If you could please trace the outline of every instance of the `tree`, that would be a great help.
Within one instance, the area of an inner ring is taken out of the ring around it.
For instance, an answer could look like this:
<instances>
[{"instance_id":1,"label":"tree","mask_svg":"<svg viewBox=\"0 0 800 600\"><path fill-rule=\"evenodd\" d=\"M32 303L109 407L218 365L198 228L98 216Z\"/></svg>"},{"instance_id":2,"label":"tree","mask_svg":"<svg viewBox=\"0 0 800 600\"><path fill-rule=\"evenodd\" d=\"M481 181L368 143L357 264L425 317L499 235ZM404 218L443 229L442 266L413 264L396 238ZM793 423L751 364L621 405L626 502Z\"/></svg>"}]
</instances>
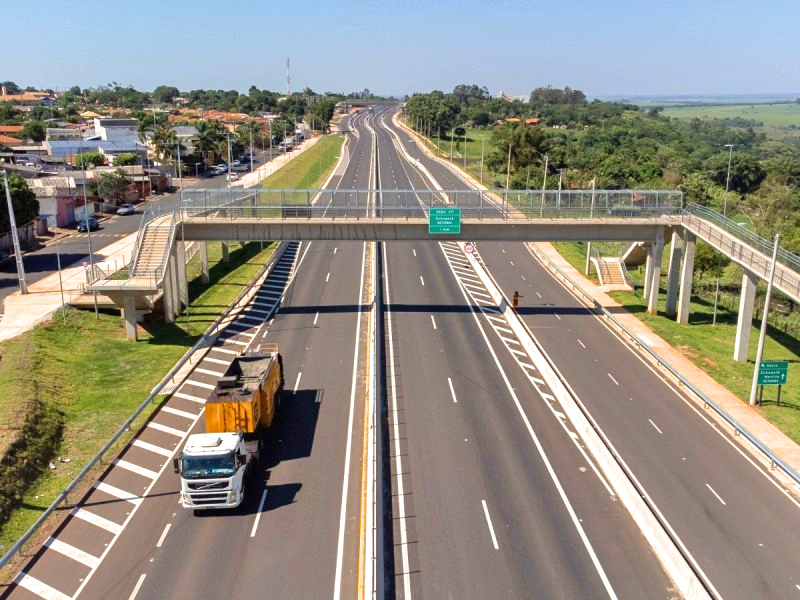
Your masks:
<instances>
[{"instance_id":1,"label":"tree","mask_svg":"<svg viewBox=\"0 0 800 600\"><path fill-rule=\"evenodd\" d=\"M155 152L160 161L167 160L175 157L177 138L175 132L171 124L167 123L163 123L154 127L151 139Z\"/></svg>"},{"instance_id":2,"label":"tree","mask_svg":"<svg viewBox=\"0 0 800 600\"><path fill-rule=\"evenodd\" d=\"M197 152L204 156L207 164L215 163L217 155L225 154L219 152L221 144L224 144L226 139L226 132L223 126L217 121L201 121L197 123L197 133L194 138L194 145Z\"/></svg>"},{"instance_id":3,"label":"tree","mask_svg":"<svg viewBox=\"0 0 800 600\"><path fill-rule=\"evenodd\" d=\"M152 95L154 101L163 104L169 104L173 103L176 97L180 96L180 92L176 87L160 85L153 90Z\"/></svg>"},{"instance_id":4,"label":"tree","mask_svg":"<svg viewBox=\"0 0 800 600\"><path fill-rule=\"evenodd\" d=\"M38 120L31 120L26 122L21 132L22 137L36 142L40 142L44 140L46 136L46 132L44 124Z\"/></svg>"},{"instance_id":5,"label":"tree","mask_svg":"<svg viewBox=\"0 0 800 600\"><path fill-rule=\"evenodd\" d=\"M702 279L703 275L708 272L716 272L716 268L724 269L730 263L730 259L726 256L719 253L710 245L702 241L698 240L695 247L695 256L694 261L695 269L698 273L698 278Z\"/></svg>"},{"instance_id":6,"label":"tree","mask_svg":"<svg viewBox=\"0 0 800 600\"><path fill-rule=\"evenodd\" d=\"M99 196L115 204L125 200L129 191L131 180L125 171L121 169L118 169L113 172L107 172L102 174L97 186L97 191Z\"/></svg>"},{"instance_id":7,"label":"tree","mask_svg":"<svg viewBox=\"0 0 800 600\"><path fill-rule=\"evenodd\" d=\"M742 152L734 152L731 157L730 180L730 189L742 194L750 193L757 190L768 174L758 161L749 154ZM719 153L712 156L705 162L710 178L721 186L725 186L728 166L728 153Z\"/></svg>"},{"instance_id":8,"label":"tree","mask_svg":"<svg viewBox=\"0 0 800 600\"><path fill-rule=\"evenodd\" d=\"M113 164L116 166L124 166L135 165L138 157L135 153L121 153L114 158Z\"/></svg>"},{"instance_id":9,"label":"tree","mask_svg":"<svg viewBox=\"0 0 800 600\"><path fill-rule=\"evenodd\" d=\"M22 91L20 87L14 82L10 81L5 81L0 85L4 86L9 94L17 94Z\"/></svg>"},{"instance_id":10,"label":"tree","mask_svg":"<svg viewBox=\"0 0 800 600\"><path fill-rule=\"evenodd\" d=\"M0 124L12 124L21 119L22 113L13 106L11 102L5 101L0 102Z\"/></svg>"},{"instance_id":11,"label":"tree","mask_svg":"<svg viewBox=\"0 0 800 600\"><path fill-rule=\"evenodd\" d=\"M473 99L481 101L488 100L490 96L488 88L479 86L474 84L470 85L465 84L461 84L454 87L452 95L461 106L466 105L469 99Z\"/></svg>"},{"instance_id":12,"label":"tree","mask_svg":"<svg viewBox=\"0 0 800 600\"><path fill-rule=\"evenodd\" d=\"M273 143L280 143L285 136L294 135L295 130L295 126L294 122L282 116L279 116L272 120L270 124L270 135Z\"/></svg>"},{"instance_id":13,"label":"tree","mask_svg":"<svg viewBox=\"0 0 800 600\"><path fill-rule=\"evenodd\" d=\"M9 188L11 194L16 223L19 226L29 223L39 214L39 203L34 193L29 187L24 178L18 174L14 173L8 176ZM7 204L5 200L5 190L3 179L0 177L0 196L3 200L0 204L0 231L6 232L10 230L10 221L8 213Z\"/></svg>"},{"instance_id":14,"label":"tree","mask_svg":"<svg viewBox=\"0 0 800 600\"><path fill-rule=\"evenodd\" d=\"M100 166L105 164L105 157L101 152L95 151L89 151L76 155L76 166L80 167L83 166L87 168L94 166Z\"/></svg>"},{"instance_id":15,"label":"tree","mask_svg":"<svg viewBox=\"0 0 800 600\"><path fill-rule=\"evenodd\" d=\"M705 174L698 172L687 174L677 188L684 193L684 200L685 204L693 203L705 206L710 206L713 198L711 191L714 184Z\"/></svg>"}]
</instances>

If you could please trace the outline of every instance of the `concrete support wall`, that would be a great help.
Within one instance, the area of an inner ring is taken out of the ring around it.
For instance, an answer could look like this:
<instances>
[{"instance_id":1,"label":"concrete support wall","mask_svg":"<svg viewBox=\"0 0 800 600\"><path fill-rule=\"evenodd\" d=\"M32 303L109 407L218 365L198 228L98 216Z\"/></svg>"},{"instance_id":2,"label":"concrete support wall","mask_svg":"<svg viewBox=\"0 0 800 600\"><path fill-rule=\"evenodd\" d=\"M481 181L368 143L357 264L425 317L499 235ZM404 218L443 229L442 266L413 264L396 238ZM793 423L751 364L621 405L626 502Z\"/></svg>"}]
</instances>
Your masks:
<instances>
[{"instance_id":1,"label":"concrete support wall","mask_svg":"<svg viewBox=\"0 0 800 600\"><path fill-rule=\"evenodd\" d=\"M185 307L189 305L188 283L186 269L186 262L185 243L180 241L175 241L176 272L178 283L178 288L180 303Z\"/></svg>"},{"instance_id":2,"label":"concrete support wall","mask_svg":"<svg viewBox=\"0 0 800 600\"><path fill-rule=\"evenodd\" d=\"M680 270L683 244L682 239L677 231L673 231L671 239L670 250L665 308L667 316L674 317L677 312L677 304L680 275Z\"/></svg>"},{"instance_id":3,"label":"concrete support wall","mask_svg":"<svg viewBox=\"0 0 800 600\"><path fill-rule=\"evenodd\" d=\"M181 311L181 305L177 264L175 248L174 245L169 257L171 283L173 292L171 296L172 300L172 311L175 318Z\"/></svg>"},{"instance_id":4,"label":"concrete support wall","mask_svg":"<svg viewBox=\"0 0 800 600\"><path fill-rule=\"evenodd\" d=\"M209 283L209 270L208 247L208 242L204 241L198 243L200 244L200 248L199 252L201 269L201 278L203 283Z\"/></svg>"},{"instance_id":5,"label":"concrete support wall","mask_svg":"<svg viewBox=\"0 0 800 600\"><path fill-rule=\"evenodd\" d=\"M658 310L658 305L660 285L661 265L663 257L664 241L662 232L651 246L649 255L650 275L649 279L650 285L648 300L648 313L652 315L656 315Z\"/></svg>"},{"instance_id":6,"label":"concrete support wall","mask_svg":"<svg viewBox=\"0 0 800 600\"><path fill-rule=\"evenodd\" d=\"M677 317L677 322L683 324L688 323L690 297L691 297L694 263L696 240L695 235L685 230L683 244L683 256L681 272Z\"/></svg>"},{"instance_id":7,"label":"concrete support wall","mask_svg":"<svg viewBox=\"0 0 800 600\"><path fill-rule=\"evenodd\" d=\"M126 338L130 341L137 341L137 323L136 298L132 295L127 295L124 299L123 316L125 323Z\"/></svg>"},{"instance_id":8,"label":"concrete support wall","mask_svg":"<svg viewBox=\"0 0 800 600\"><path fill-rule=\"evenodd\" d=\"M173 296L175 292L172 281L171 266L169 258L166 262L166 270L163 279L163 296L162 301L164 313L164 318L166 323L170 323L174 322L175 313L173 309L174 305Z\"/></svg>"},{"instance_id":9,"label":"concrete support wall","mask_svg":"<svg viewBox=\"0 0 800 600\"><path fill-rule=\"evenodd\" d=\"M643 296L645 300L649 302L652 278L652 245L648 250L645 267L644 287L643 292Z\"/></svg>"},{"instance_id":10,"label":"concrete support wall","mask_svg":"<svg viewBox=\"0 0 800 600\"><path fill-rule=\"evenodd\" d=\"M227 241L223 241L222 243L221 241L222 257L222 262L228 263L230 259L229 256L229 246Z\"/></svg>"},{"instance_id":11,"label":"concrete support wall","mask_svg":"<svg viewBox=\"0 0 800 600\"><path fill-rule=\"evenodd\" d=\"M734 350L734 360L743 363L747 361L752 323L752 318L753 314L758 277L754 274L745 270L743 274Z\"/></svg>"}]
</instances>

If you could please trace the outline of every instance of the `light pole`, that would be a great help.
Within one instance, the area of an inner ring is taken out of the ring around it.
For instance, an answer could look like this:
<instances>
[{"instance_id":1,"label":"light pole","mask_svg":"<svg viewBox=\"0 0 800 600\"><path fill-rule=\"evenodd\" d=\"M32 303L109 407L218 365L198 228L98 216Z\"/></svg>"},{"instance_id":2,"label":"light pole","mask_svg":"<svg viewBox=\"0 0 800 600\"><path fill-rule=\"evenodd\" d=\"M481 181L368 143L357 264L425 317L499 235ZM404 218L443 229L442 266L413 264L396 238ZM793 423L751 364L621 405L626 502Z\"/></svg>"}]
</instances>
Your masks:
<instances>
[{"instance_id":1,"label":"light pole","mask_svg":"<svg viewBox=\"0 0 800 600\"><path fill-rule=\"evenodd\" d=\"M176 136L176 152L177 168L179 187L179 206L182 210L183 193L182 178L181 162L180 155L180 143Z\"/></svg>"},{"instance_id":2,"label":"light pole","mask_svg":"<svg viewBox=\"0 0 800 600\"><path fill-rule=\"evenodd\" d=\"M717 272L715 290L715 296L712 322L712 326L715 326L717 321L717 314L719 295L719 290L721 275L721 255L717 262ZM727 205L727 198L729 189L730 175L732 156L733 144L727 144L723 145L729 149L729 157L727 169L725 192L723 203L723 217L726 217Z\"/></svg>"},{"instance_id":3,"label":"light pole","mask_svg":"<svg viewBox=\"0 0 800 600\"><path fill-rule=\"evenodd\" d=\"M463 167L466 172L467 162L467 129L466 125L463 126L464 130L464 146Z\"/></svg>"},{"instance_id":4,"label":"light pole","mask_svg":"<svg viewBox=\"0 0 800 600\"><path fill-rule=\"evenodd\" d=\"M8 210L11 229L20 289L21 294L27 294L27 286L24 268L15 217L8 179L7 171L3 169L3 176Z\"/></svg>"},{"instance_id":5,"label":"light pole","mask_svg":"<svg viewBox=\"0 0 800 600\"><path fill-rule=\"evenodd\" d=\"M543 216L543 211L545 200L545 196L546 184L548 168L549 154L544 155L545 159L543 175L542 196L540 207L540 218L544 217Z\"/></svg>"},{"instance_id":6,"label":"light pole","mask_svg":"<svg viewBox=\"0 0 800 600\"><path fill-rule=\"evenodd\" d=\"M481 140L481 155L480 178L480 183L483 184L483 179L484 157L485 136L483 135L482 135Z\"/></svg>"},{"instance_id":7,"label":"light pole","mask_svg":"<svg viewBox=\"0 0 800 600\"><path fill-rule=\"evenodd\" d=\"M768 315L778 250L779 234L775 234L774 239L774 245L764 306L756 357L749 401L750 406L755 406L758 384L758 378L762 359L767 328L768 326Z\"/></svg>"},{"instance_id":8,"label":"light pole","mask_svg":"<svg viewBox=\"0 0 800 600\"><path fill-rule=\"evenodd\" d=\"M86 187L87 186L85 166L85 157L82 156L83 152L82 147L82 137L79 144L81 160L83 198L84 196L84 212L85 224L87 231L87 235L89 255L89 263L92 276L94 276L93 251L91 237L91 229L88 217L88 203ZM96 289L93 293L93 299L96 319L99 319L99 310L97 300L97 293Z\"/></svg>"},{"instance_id":9,"label":"light pole","mask_svg":"<svg viewBox=\"0 0 800 600\"><path fill-rule=\"evenodd\" d=\"M509 139L509 144L507 164L507 173L505 189L505 207L507 211L508 205L508 195L510 183L510 168L512 149L512 144Z\"/></svg>"}]
</instances>

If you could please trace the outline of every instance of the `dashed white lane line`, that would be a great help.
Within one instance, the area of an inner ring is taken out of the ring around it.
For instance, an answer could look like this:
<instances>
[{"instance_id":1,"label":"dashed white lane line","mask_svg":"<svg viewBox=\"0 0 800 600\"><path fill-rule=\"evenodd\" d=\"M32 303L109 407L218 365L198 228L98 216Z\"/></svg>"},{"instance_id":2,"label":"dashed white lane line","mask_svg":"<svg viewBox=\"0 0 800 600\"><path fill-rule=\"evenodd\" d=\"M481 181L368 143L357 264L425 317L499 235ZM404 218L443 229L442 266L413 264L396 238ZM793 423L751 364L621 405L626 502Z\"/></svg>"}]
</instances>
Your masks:
<instances>
[{"instance_id":1,"label":"dashed white lane line","mask_svg":"<svg viewBox=\"0 0 800 600\"><path fill-rule=\"evenodd\" d=\"M577 340L579 344L580 344L582 348L586 349L586 345L579 339Z\"/></svg>"},{"instance_id":2,"label":"dashed white lane line","mask_svg":"<svg viewBox=\"0 0 800 600\"><path fill-rule=\"evenodd\" d=\"M514 266L514 262L513 261L509 261L509 264L512 266Z\"/></svg>"},{"instance_id":3,"label":"dashed white lane line","mask_svg":"<svg viewBox=\"0 0 800 600\"><path fill-rule=\"evenodd\" d=\"M230 365L230 361L227 361L219 359L209 357L205 357L204 360L213 363L228 366Z\"/></svg>"},{"instance_id":4,"label":"dashed white lane line","mask_svg":"<svg viewBox=\"0 0 800 600\"><path fill-rule=\"evenodd\" d=\"M147 425L147 427L156 430L170 434L182 438L186 433L186 432L155 422L150 421Z\"/></svg>"},{"instance_id":5,"label":"dashed white lane line","mask_svg":"<svg viewBox=\"0 0 800 600\"><path fill-rule=\"evenodd\" d=\"M608 373L608 377L618 386L620 385L618 381L614 378L612 374Z\"/></svg>"},{"instance_id":6,"label":"dashed white lane line","mask_svg":"<svg viewBox=\"0 0 800 600\"><path fill-rule=\"evenodd\" d=\"M495 550L499 550L499 546L497 540L492 523L491 518L489 514L487 505L485 500L481 500L485 516L490 533L492 541L493 546Z\"/></svg>"},{"instance_id":7,"label":"dashed white lane line","mask_svg":"<svg viewBox=\"0 0 800 600\"><path fill-rule=\"evenodd\" d=\"M653 419L648 419L648 420L652 426L654 427L659 434L663 434L662 430L651 420Z\"/></svg>"},{"instance_id":8,"label":"dashed white lane line","mask_svg":"<svg viewBox=\"0 0 800 600\"><path fill-rule=\"evenodd\" d=\"M45 546L90 568L96 568L99 563L99 559L71 545L51 537L45 542Z\"/></svg>"},{"instance_id":9,"label":"dashed white lane line","mask_svg":"<svg viewBox=\"0 0 800 600\"><path fill-rule=\"evenodd\" d=\"M317 323L319 317L319 313L318 311L315 315L313 323L314 327L315 325L316 327Z\"/></svg>"},{"instance_id":10,"label":"dashed white lane line","mask_svg":"<svg viewBox=\"0 0 800 600\"><path fill-rule=\"evenodd\" d=\"M118 498L118 499L127 501L133 504L140 504L143 498L125 491L121 489L102 482L97 482L93 485L97 490Z\"/></svg>"},{"instance_id":11,"label":"dashed white lane line","mask_svg":"<svg viewBox=\"0 0 800 600\"><path fill-rule=\"evenodd\" d=\"M141 574L141 575L137 582L128 599L129 600L134 600L142 586L146 576L146 574Z\"/></svg>"},{"instance_id":12,"label":"dashed white lane line","mask_svg":"<svg viewBox=\"0 0 800 600\"><path fill-rule=\"evenodd\" d=\"M126 470L140 475L150 479L154 479L159 475L154 471L141 467L123 459L114 460L114 464L119 467Z\"/></svg>"},{"instance_id":13,"label":"dashed white lane line","mask_svg":"<svg viewBox=\"0 0 800 600\"><path fill-rule=\"evenodd\" d=\"M535 292L538 297L539 298L540 298L541 300L542 296L538 291L536 292Z\"/></svg>"},{"instance_id":14,"label":"dashed white lane line","mask_svg":"<svg viewBox=\"0 0 800 600\"><path fill-rule=\"evenodd\" d=\"M554 316L559 320L561 320L561 316L559 314L555 313L554 312Z\"/></svg>"},{"instance_id":15,"label":"dashed white lane line","mask_svg":"<svg viewBox=\"0 0 800 600\"><path fill-rule=\"evenodd\" d=\"M419 276L422 287L423 286L424 288L425 284L424 279L422 275Z\"/></svg>"},{"instance_id":16,"label":"dashed white lane line","mask_svg":"<svg viewBox=\"0 0 800 600\"><path fill-rule=\"evenodd\" d=\"M192 395L182 392L174 392L172 396L176 397L191 401L196 403L205 404L206 399L196 396Z\"/></svg>"},{"instance_id":17,"label":"dashed white lane line","mask_svg":"<svg viewBox=\"0 0 800 600\"><path fill-rule=\"evenodd\" d=\"M523 275L521 275L521 279L524 281L527 281L526 277Z\"/></svg>"},{"instance_id":18,"label":"dashed white lane line","mask_svg":"<svg viewBox=\"0 0 800 600\"><path fill-rule=\"evenodd\" d=\"M454 403L457 403L457 398L455 394L454 389L451 378L448 377L448 382L451 393L453 400Z\"/></svg>"},{"instance_id":19,"label":"dashed white lane line","mask_svg":"<svg viewBox=\"0 0 800 600\"><path fill-rule=\"evenodd\" d=\"M415 257L417 256L416 251L416 250L412 248L412 252Z\"/></svg>"},{"instance_id":20,"label":"dashed white lane line","mask_svg":"<svg viewBox=\"0 0 800 600\"><path fill-rule=\"evenodd\" d=\"M46 600L72 600L71 597L53 588L41 581L21 571L19 575L15 580L18 585Z\"/></svg>"},{"instance_id":21,"label":"dashed white lane line","mask_svg":"<svg viewBox=\"0 0 800 600\"><path fill-rule=\"evenodd\" d=\"M258 526L265 502L267 495L268 490L264 488L259 504L258 510L256 514L252 529L250 535L251 538L255 537L256 531Z\"/></svg>"},{"instance_id":22,"label":"dashed white lane line","mask_svg":"<svg viewBox=\"0 0 800 600\"><path fill-rule=\"evenodd\" d=\"M726 505L726 503L718 493L707 483L706 482L706 486L718 500L722 505Z\"/></svg>"},{"instance_id":23,"label":"dashed white lane line","mask_svg":"<svg viewBox=\"0 0 800 600\"><path fill-rule=\"evenodd\" d=\"M196 367L194 372L197 372L211 375L217 377L221 377L225 374L223 372L213 371L212 370L198 367Z\"/></svg>"},{"instance_id":24,"label":"dashed white lane line","mask_svg":"<svg viewBox=\"0 0 800 600\"><path fill-rule=\"evenodd\" d=\"M122 526L102 517L83 508L78 508L73 514L75 517L108 531L115 535L119 534L122 530Z\"/></svg>"},{"instance_id":25,"label":"dashed white lane line","mask_svg":"<svg viewBox=\"0 0 800 600\"><path fill-rule=\"evenodd\" d=\"M160 548L163 544L168 533L171 527L171 523L167 523L163 531L156 544L156 548Z\"/></svg>"},{"instance_id":26,"label":"dashed white lane line","mask_svg":"<svg viewBox=\"0 0 800 600\"><path fill-rule=\"evenodd\" d=\"M215 385L194 380L190 380L186 379L186 384L192 385L203 388L211 390L215 389ZM242 343L244 346L248 344Z\"/></svg>"},{"instance_id":27,"label":"dashed white lane line","mask_svg":"<svg viewBox=\"0 0 800 600\"><path fill-rule=\"evenodd\" d=\"M167 457L172 457L174 451L159 447L153 444L136 439L132 442L132 446L133 446Z\"/></svg>"},{"instance_id":28,"label":"dashed white lane line","mask_svg":"<svg viewBox=\"0 0 800 600\"><path fill-rule=\"evenodd\" d=\"M326 284L329 280L330 276L330 272L328 272L326 276L325 280Z\"/></svg>"},{"instance_id":29,"label":"dashed white lane line","mask_svg":"<svg viewBox=\"0 0 800 600\"><path fill-rule=\"evenodd\" d=\"M335 247L333 253L335 256L338 250L338 247Z\"/></svg>"},{"instance_id":30,"label":"dashed white lane line","mask_svg":"<svg viewBox=\"0 0 800 600\"><path fill-rule=\"evenodd\" d=\"M298 372L298 373L295 384L293 390L294 393L296 393L298 389L299 383L301 378L302 372Z\"/></svg>"},{"instance_id":31,"label":"dashed white lane line","mask_svg":"<svg viewBox=\"0 0 800 600\"><path fill-rule=\"evenodd\" d=\"M437 326L433 315L430 315L430 316L432 323L433 329L436 330L437 328Z\"/></svg>"}]
</instances>

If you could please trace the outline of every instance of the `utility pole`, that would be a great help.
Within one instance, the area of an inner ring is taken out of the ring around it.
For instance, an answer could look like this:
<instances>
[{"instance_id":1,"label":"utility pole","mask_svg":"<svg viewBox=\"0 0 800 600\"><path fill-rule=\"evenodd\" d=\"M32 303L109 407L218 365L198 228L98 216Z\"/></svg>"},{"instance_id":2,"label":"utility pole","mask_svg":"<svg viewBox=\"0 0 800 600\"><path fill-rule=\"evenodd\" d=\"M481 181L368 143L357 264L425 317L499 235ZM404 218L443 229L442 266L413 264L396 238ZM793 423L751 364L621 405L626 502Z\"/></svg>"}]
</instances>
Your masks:
<instances>
[{"instance_id":1,"label":"utility pole","mask_svg":"<svg viewBox=\"0 0 800 600\"><path fill-rule=\"evenodd\" d=\"M8 210L15 256L18 276L21 295L27 294L27 286L24 268L15 217L7 173L7 171L3 169L3 176Z\"/></svg>"},{"instance_id":2,"label":"utility pole","mask_svg":"<svg viewBox=\"0 0 800 600\"><path fill-rule=\"evenodd\" d=\"M483 184L483 180L484 158L484 152L485 140L485 136L482 135L481 142L481 154L480 177L480 183Z\"/></svg>"},{"instance_id":3,"label":"utility pole","mask_svg":"<svg viewBox=\"0 0 800 600\"><path fill-rule=\"evenodd\" d=\"M467 129L465 124L464 129L464 146L463 167L466 172L467 162Z\"/></svg>"},{"instance_id":4,"label":"utility pole","mask_svg":"<svg viewBox=\"0 0 800 600\"><path fill-rule=\"evenodd\" d=\"M89 221L87 192L86 190L87 184L85 166L85 157L82 156L83 152L82 147L82 137L79 146L80 149L83 190L84 204L84 216L87 233L89 256L89 264L92 275L94 277L93 251L91 237L91 229ZM94 306L96 319L99 319L99 310L97 300L97 293L96 289L93 293Z\"/></svg>"},{"instance_id":5,"label":"utility pole","mask_svg":"<svg viewBox=\"0 0 800 600\"><path fill-rule=\"evenodd\" d=\"M715 290L715 296L712 322L712 326L715 326L717 321L717 314L719 295L719 290L721 275L721 256L718 256L717 267L717 272ZM727 201L729 188L731 164L732 158L732 151L735 144L724 144L725 147L729 148L729 157L727 169L725 192L723 203L723 217L726 217Z\"/></svg>"},{"instance_id":6,"label":"utility pole","mask_svg":"<svg viewBox=\"0 0 800 600\"><path fill-rule=\"evenodd\" d=\"M511 161L512 145L510 141L509 146L507 164L507 173L505 189L505 205L507 211L508 205L508 195L510 183L510 165Z\"/></svg>"},{"instance_id":7,"label":"utility pole","mask_svg":"<svg viewBox=\"0 0 800 600\"><path fill-rule=\"evenodd\" d=\"M763 355L766 333L768 325L768 315L778 251L779 234L775 234L774 239L774 245L764 306L763 311L759 338L749 401L750 406L756 405L756 400L758 384L758 379Z\"/></svg>"},{"instance_id":8,"label":"utility pole","mask_svg":"<svg viewBox=\"0 0 800 600\"><path fill-rule=\"evenodd\" d=\"M543 210L545 202L545 196L546 184L548 168L549 155L545 153L545 160L543 176L542 195L540 206L540 218L544 217L543 216Z\"/></svg>"},{"instance_id":9,"label":"utility pole","mask_svg":"<svg viewBox=\"0 0 800 600\"><path fill-rule=\"evenodd\" d=\"M253 169L253 151L252 130L252 124L249 128L250 146L250 170L252 173Z\"/></svg>"},{"instance_id":10,"label":"utility pole","mask_svg":"<svg viewBox=\"0 0 800 600\"><path fill-rule=\"evenodd\" d=\"M182 209L183 201L183 196L182 175L180 155L180 143L176 136L176 155L178 176L179 186L179 208Z\"/></svg>"}]
</instances>

